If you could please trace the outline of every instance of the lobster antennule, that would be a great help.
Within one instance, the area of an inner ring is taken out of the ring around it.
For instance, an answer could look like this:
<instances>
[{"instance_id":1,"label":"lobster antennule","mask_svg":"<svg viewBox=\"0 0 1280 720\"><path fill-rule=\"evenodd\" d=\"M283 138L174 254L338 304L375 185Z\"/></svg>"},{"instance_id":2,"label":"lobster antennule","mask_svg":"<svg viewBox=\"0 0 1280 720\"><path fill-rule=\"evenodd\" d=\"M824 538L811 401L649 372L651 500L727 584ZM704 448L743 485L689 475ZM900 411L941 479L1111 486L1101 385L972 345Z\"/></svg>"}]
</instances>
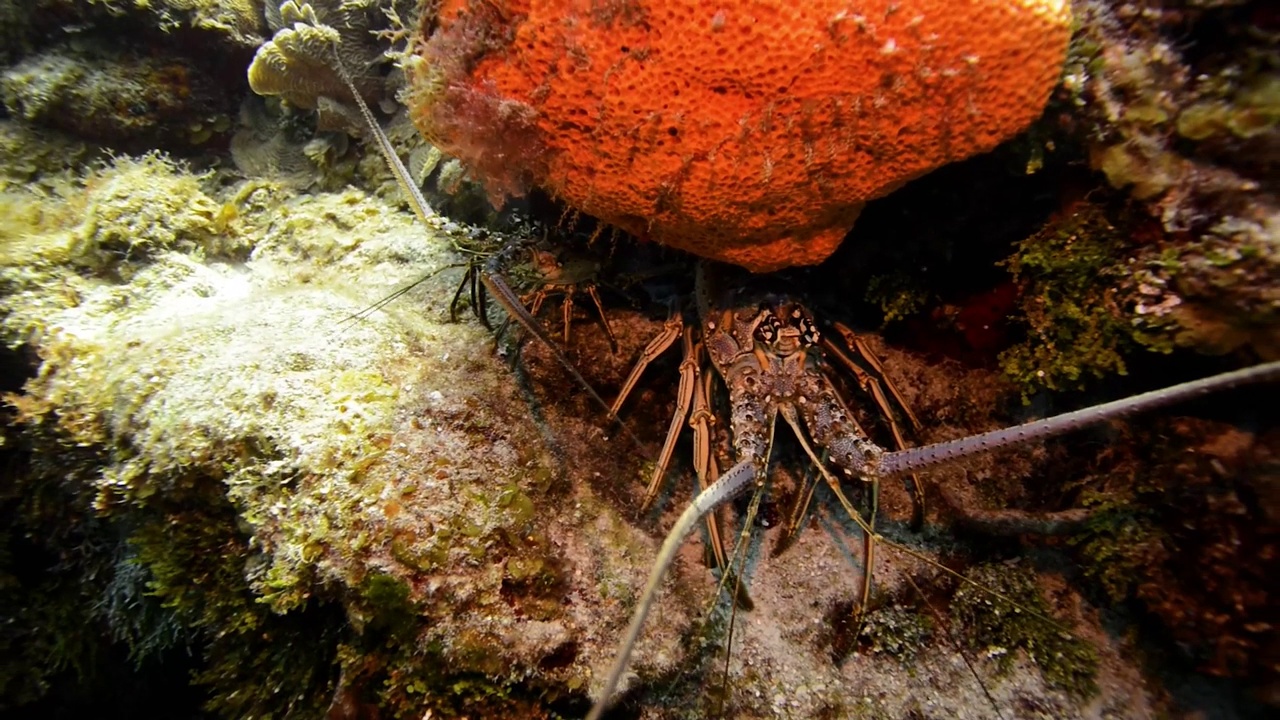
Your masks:
<instances>
[{"instance_id":1,"label":"lobster antennule","mask_svg":"<svg viewBox=\"0 0 1280 720\"><path fill-rule=\"evenodd\" d=\"M1160 407L1215 392L1280 379L1280 360L1173 386L1008 428L935 444L888 453L882 456L877 471L880 476L898 475L982 452L1064 434L1107 420Z\"/></svg>"}]
</instances>

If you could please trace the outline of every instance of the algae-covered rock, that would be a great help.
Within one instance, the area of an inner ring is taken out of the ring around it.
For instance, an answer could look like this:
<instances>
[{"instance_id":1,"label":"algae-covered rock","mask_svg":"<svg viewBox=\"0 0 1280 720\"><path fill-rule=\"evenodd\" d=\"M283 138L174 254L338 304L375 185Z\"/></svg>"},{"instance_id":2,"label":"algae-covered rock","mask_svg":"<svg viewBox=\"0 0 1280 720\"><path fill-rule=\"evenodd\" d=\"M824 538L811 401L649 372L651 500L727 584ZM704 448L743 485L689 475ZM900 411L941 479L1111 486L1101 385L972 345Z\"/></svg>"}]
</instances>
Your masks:
<instances>
[{"instance_id":1,"label":"algae-covered rock","mask_svg":"<svg viewBox=\"0 0 1280 720\"><path fill-rule=\"evenodd\" d=\"M69 221L35 225L4 240L5 340L40 355L39 371L12 402L36 454L82 447L90 459L72 481L80 508L125 533L150 588L209 664L200 674L214 708L230 718L265 713L314 718L318 703L377 702L398 715L453 707L492 716L531 707L530 691L581 693L611 653L611 642L594 631L618 613L614 584L637 585L649 544L581 484L570 484L506 370L489 352L482 328L440 322L455 279L441 276L426 284L425 307L352 318L395 284L438 271L453 261L450 234L461 231L443 222L424 231L409 215L356 191L303 197L261 180L223 191L158 155L119 160L87 178ZM300 695L295 701L255 690L263 677L276 677ZM284 639L310 625L309 640L291 651L261 640L260 633ZM550 518L539 510L555 504L576 510Z\"/></svg>"},{"instance_id":2,"label":"algae-covered rock","mask_svg":"<svg viewBox=\"0 0 1280 720\"><path fill-rule=\"evenodd\" d=\"M231 127L230 109L221 86L188 59L177 56L158 58L145 56L105 44L79 43L54 47L27 58L0 73L0 93L9 115L30 124L56 128L89 139L131 146L197 146Z\"/></svg>"},{"instance_id":3,"label":"algae-covered rock","mask_svg":"<svg viewBox=\"0 0 1280 720\"><path fill-rule=\"evenodd\" d=\"M999 359L1005 374L1024 388L1024 398L1039 389L1082 389L1089 380L1127 372L1126 356L1143 345L1168 352L1171 343L1160 334L1146 335L1138 324L1124 321L1127 312L1141 317L1148 309L1123 307L1121 299L1129 288L1131 271L1125 259L1135 248L1134 238L1148 223L1122 200L1110 203L1082 202L1068 208L1037 233L1019 243L1017 252L1005 262L1016 281L1027 339L1002 352Z\"/></svg>"},{"instance_id":4,"label":"algae-covered rock","mask_svg":"<svg viewBox=\"0 0 1280 720\"><path fill-rule=\"evenodd\" d=\"M73 12L104 12L112 16L145 18L161 30L170 32L185 29L194 29L217 33L240 45L251 46L258 43L264 30L263 16L257 0L45 0L46 4L71 6Z\"/></svg>"},{"instance_id":5,"label":"algae-covered rock","mask_svg":"<svg viewBox=\"0 0 1280 720\"><path fill-rule=\"evenodd\" d=\"M244 83L241 68L261 42L266 23L256 0L38 0L34 2L6 2L0 3L0 37L5 40L0 56L0 93L7 115L34 126L57 129L128 152L139 153L155 148L186 152L218 140L231 129Z\"/></svg>"},{"instance_id":6,"label":"algae-covered rock","mask_svg":"<svg viewBox=\"0 0 1280 720\"><path fill-rule=\"evenodd\" d=\"M1075 94L1075 109L1082 117L1090 160L1114 188L1127 189L1164 230L1128 255L1128 273L1137 280L1120 304L1147 310L1126 318L1143 332L1164 338L1163 344L1183 346L1214 355L1240 350L1271 358L1280 353L1280 169L1280 94L1280 58L1273 15L1262 2L1177 2L1151 6L1093 0L1076 2L1079 28L1063 86Z\"/></svg>"}]
</instances>

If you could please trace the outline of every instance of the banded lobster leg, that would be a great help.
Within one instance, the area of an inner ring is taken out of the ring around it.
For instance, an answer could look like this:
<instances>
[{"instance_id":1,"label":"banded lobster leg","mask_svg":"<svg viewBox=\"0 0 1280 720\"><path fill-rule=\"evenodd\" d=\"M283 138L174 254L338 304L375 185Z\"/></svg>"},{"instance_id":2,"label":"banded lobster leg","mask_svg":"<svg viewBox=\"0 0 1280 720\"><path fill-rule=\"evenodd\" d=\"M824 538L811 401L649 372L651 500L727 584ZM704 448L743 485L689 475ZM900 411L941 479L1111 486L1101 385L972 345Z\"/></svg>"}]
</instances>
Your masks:
<instances>
[{"instance_id":1,"label":"banded lobster leg","mask_svg":"<svg viewBox=\"0 0 1280 720\"><path fill-rule=\"evenodd\" d=\"M694 465L700 493L717 480L718 474L711 451L711 427L714 417L710 410L701 362L703 351L702 344L694 341L693 328L686 327L679 311L674 310L659 334L649 342L632 368L610 410L610 418L614 419L650 364L675 344L677 337L682 339L682 361L680 365L676 408L672 416L664 442L645 492L641 507L642 512L648 509L656 497L673 458L676 444L687 419L694 434ZM717 567L727 572L729 567L717 515L713 512L706 520L710 545Z\"/></svg>"},{"instance_id":2,"label":"banded lobster leg","mask_svg":"<svg viewBox=\"0 0 1280 720\"><path fill-rule=\"evenodd\" d=\"M556 253L534 248L531 252L530 266L532 279L538 288L522 297L522 304L529 308L529 315L536 317L545 301L552 295L560 295L562 299L561 311L563 340L566 345L570 342L571 321L575 305L574 294L580 291L585 292L592 303L597 319L605 331L612 352L616 353L618 349L617 340L604 309L594 278L599 269L599 263L575 256L565 261Z\"/></svg>"}]
</instances>

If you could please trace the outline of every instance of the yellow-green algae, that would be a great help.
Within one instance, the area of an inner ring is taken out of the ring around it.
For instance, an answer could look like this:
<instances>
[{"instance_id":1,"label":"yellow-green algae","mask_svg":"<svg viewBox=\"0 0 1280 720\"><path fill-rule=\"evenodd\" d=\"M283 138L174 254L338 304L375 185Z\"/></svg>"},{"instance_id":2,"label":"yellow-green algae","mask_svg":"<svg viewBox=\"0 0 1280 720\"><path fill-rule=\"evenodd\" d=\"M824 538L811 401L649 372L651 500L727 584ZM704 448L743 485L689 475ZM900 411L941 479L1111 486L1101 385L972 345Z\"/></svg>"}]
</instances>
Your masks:
<instances>
[{"instance_id":1,"label":"yellow-green algae","mask_svg":"<svg viewBox=\"0 0 1280 720\"><path fill-rule=\"evenodd\" d=\"M192 28L225 33L237 42L250 43L265 29L259 3L255 0L86 0L79 0L91 8L100 8L111 14L121 16L133 13L152 15L150 22L162 30L173 31L185 28ZM67 0L52 0L58 3L75 5L80 3Z\"/></svg>"},{"instance_id":2,"label":"yellow-green algae","mask_svg":"<svg viewBox=\"0 0 1280 720\"><path fill-rule=\"evenodd\" d=\"M1125 259L1132 250L1130 235L1135 224L1132 211L1119 203L1109 207L1096 203L1079 202L1062 216L1019 244L1017 252L1005 262L1018 285L1027 339L1000 354L1000 364L1006 375L1023 387L1025 396L1039 389L1069 390L1082 388L1087 378L1126 373L1125 355L1136 347L1137 329L1126 322L1120 306L1119 287L1133 271Z\"/></svg>"},{"instance_id":3,"label":"yellow-green algae","mask_svg":"<svg viewBox=\"0 0 1280 720\"><path fill-rule=\"evenodd\" d=\"M581 635L583 627L608 627L624 619L599 578L623 576L636 585L648 553L635 551L636 531L615 518L609 525L626 529L623 553L564 531L565 523L599 523L615 511L604 503L548 528L538 507L591 501L563 482L528 409L480 328L442 323L456 275L442 274L426 285L427 305L349 319L389 289L455 262L448 223L418 228L410 215L356 190L307 196L263 180L227 184L153 155L115 158L86 174L44 178L56 194L8 186L3 202L28 210L6 219L0 254L5 340L39 353L39 373L10 402L25 430L20 437L39 458L83 453L80 469L53 483L82 514L126 534L130 562L146 570L146 595L158 600L183 639L203 651L211 708L224 716L312 717L329 704L374 703L396 716L471 714L539 717L550 698L583 691L612 651L611 636ZM51 622L52 638L70 625ZM648 635L672 638L669 628Z\"/></svg>"}]
</instances>

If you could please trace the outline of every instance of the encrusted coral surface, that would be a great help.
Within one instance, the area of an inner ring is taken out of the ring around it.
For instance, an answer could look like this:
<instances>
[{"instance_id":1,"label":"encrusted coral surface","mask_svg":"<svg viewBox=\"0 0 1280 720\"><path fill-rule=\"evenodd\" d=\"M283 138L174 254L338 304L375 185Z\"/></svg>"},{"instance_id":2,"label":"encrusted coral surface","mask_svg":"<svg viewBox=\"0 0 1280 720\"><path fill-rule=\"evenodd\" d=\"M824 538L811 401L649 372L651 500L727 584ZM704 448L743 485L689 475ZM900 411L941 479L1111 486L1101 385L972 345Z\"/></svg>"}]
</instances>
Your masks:
<instances>
[{"instance_id":1,"label":"encrusted coral surface","mask_svg":"<svg viewBox=\"0 0 1280 720\"><path fill-rule=\"evenodd\" d=\"M1280 356L1280 141L1280 24L1265 2L1183 2L1152 5L1148 3L1077 1L1080 29L1064 84L1076 95L1075 111L1087 125L1086 142L1091 162L1114 187L1126 189L1165 232L1130 250L1130 262L1119 270L1133 279L1120 298L1130 319L1141 331L1165 338L1165 343L1217 354L1244 349L1268 358Z\"/></svg>"},{"instance_id":2,"label":"encrusted coral surface","mask_svg":"<svg viewBox=\"0 0 1280 720\"><path fill-rule=\"evenodd\" d=\"M865 203L940 165L990 149L1037 118L1058 75L1069 37L1069 7L1062 0L953 2L928 0L847 2L832 0L725 3L623 1L591 3L574 0L479 2L445 2L435 18L424 18L424 37L411 73L410 109L428 138L469 163L498 198L537 186L625 230L690 252L763 271L819 262L834 251Z\"/></svg>"},{"instance_id":3,"label":"encrusted coral surface","mask_svg":"<svg viewBox=\"0 0 1280 720\"><path fill-rule=\"evenodd\" d=\"M231 127L231 107L222 94L189 59L175 58L155 59L105 44L82 42L51 48L4 70L0 77L0 96L8 113L27 122L56 127L87 138L132 145L198 145Z\"/></svg>"},{"instance_id":4,"label":"encrusted coral surface","mask_svg":"<svg viewBox=\"0 0 1280 720\"><path fill-rule=\"evenodd\" d=\"M303 717L337 693L373 694L399 714L468 705L501 715L504 694L527 682L552 694L584 688L612 652L611 638L592 629L611 623L643 572L651 542L563 472L501 362L489 354L479 327L441 323L453 281L441 276L427 288L431 311L350 319L391 287L441 268L452 259L447 222L425 230L387 204L355 191L297 197L283 187L257 180L214 200L212 186L155 155L116 161L80 189L70 182L61 201L46 201L25 227L3 238L4 339L33 347L43 359L39 375L14 402L20 422L52 443L35 448L41 454L78 446L90 457L83 472L47 481L92 504L78 507L118 523L151 574L150 588L187 627L174 642L213 643L203 678L213 689L210 705L229 717L274 712L270 693L239 692L251 669L327 677L339 667L339 645L346 649L353 677L289 705ZM315 647L278 666L269 643L255 657L248 629L279 633L321 608L339 614L339 625L312 617ZM181 554L199 553L208 536L239 560L217 585L190 587L205 567ZM670 651L676 635L670 626L651 635ZM573 509L552 520L538 509L554 505ZM387 625L397 624L398 634L383 640Z\"/></svg>"},{"instance_id":5,"label":"encrusted coral surface","mask_svg":"<svg viewBox=\"0 0 1280 720\"><path fill-rule=\"evenodd\" d=\"M239 44L252 45L257 43L264 28L258 0L46 0L51 5L69 5L72 12L101 11L118 16L134 15L147 18L161 29L168 31L184 28L192 28L220 33Z\"/></svg>"}]
</instances>

